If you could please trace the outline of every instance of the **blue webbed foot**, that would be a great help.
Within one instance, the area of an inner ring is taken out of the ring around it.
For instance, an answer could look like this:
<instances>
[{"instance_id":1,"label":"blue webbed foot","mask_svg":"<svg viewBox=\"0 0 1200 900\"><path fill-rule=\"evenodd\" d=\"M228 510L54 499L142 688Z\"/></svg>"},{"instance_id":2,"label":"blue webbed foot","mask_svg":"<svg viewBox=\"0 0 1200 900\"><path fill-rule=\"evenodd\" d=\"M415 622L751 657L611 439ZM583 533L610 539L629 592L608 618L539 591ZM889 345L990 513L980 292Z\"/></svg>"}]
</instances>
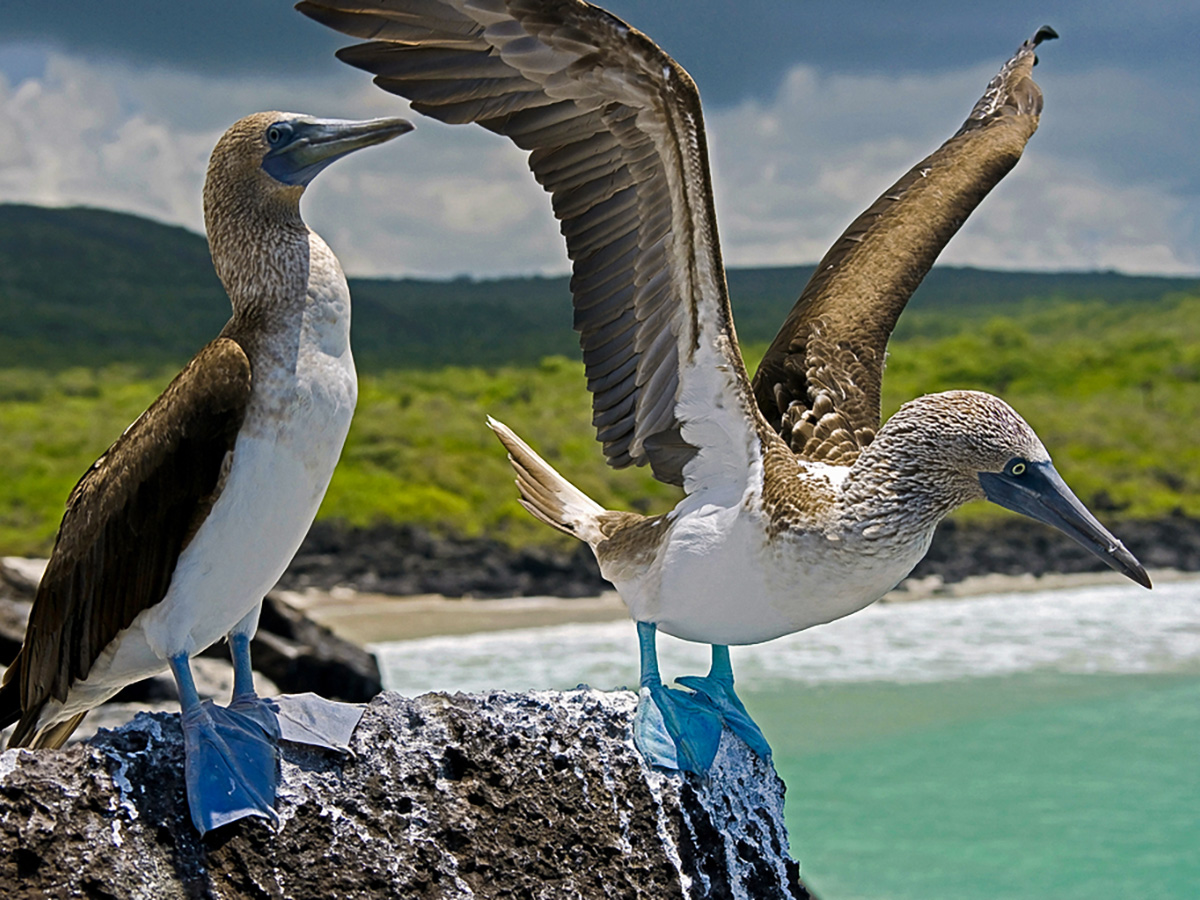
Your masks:
<instances>
[{"instance_id":1,"label":"blue webbed foot","mask_svg":"<svg viewBox=\"0 0 1200 900\"><path fill-rule=\"evenodd\" d=\"M723 726L719 715L705 697L688 692L669 689L663 685L658 668L656 650L656 627L653 623L637 622L641 659L641 689L633 728L635 744L651 765L703 774L711 767L719 745Z\"/></svg>"},{"instance_id":2,"label":"blue webbed foot","mask_svg":"<svg viewBox=\"0 0 1200 900\"><path fill-rule=\"evenodd\" d=\"M771 760L771 749L761 730L749 715L734 689L734 682L728 647L721 645L712 645L712 666L707 676L687 676L676 679L678 683L690 688L708 700L724 723L761 758L767 761Z\"/></svg>"},{"instance_id":3,"label":"blue webbed foot","mask_svg":"<svg viewBox=\"0 0 1200 900\"><path fill-rule=\"evenodd\" d=\"M274 698L260 698L254 690L250 651L250 633L239 625L229 636L235 676L233 698L229 707L259 718L270 717L276 722L275 728L282 740L348 752L350 738L365 710L365 705L340 703L324 699L310 692L296 695L284 695Z\"/></svg>"},{"instance_id":4,"label":"blue webbed foot","mask_svg":"<svg viewBox=\"0 0 1200 900\"><path fill-rule=\"evenodd\" d=\"M263 699L252 693L235 696L229 708L242 710L254 716L267 715L275 719L281 740L345 752L349 752L349 741L365 710L365 705L331 701L309 692Z\"/></svg>"},{"instance_id":5,"label":"blue webbed foot","mask_svg":"<svg viewBox=\"0 0 1200 900\"><path fill-rule=\"evenodd\" d=\"M643 685L634 722L634 739L636 745L651 765L702 774L708 771L716 755L722 732L722 721L713 708L702 698L688 692L669 689L660 683Z\"/></svg>"},{"instance_id":6,"label":"blue webbed foot","mask_svg":"<svg viewBox=\"0 0 1200 900\"><path fill-rule=\"evenodd\" d=\"M274 803L279 780L278 729L270 730L271 720L216 706L209 700L184 709L182 716L185 747L185 778L192 821L201 834L248 816L260 816L274 822L278 821Z\"/></svg>"},{"instance_id":7,"label":"blue webbed foot","mask_svg":"<svg viewBox=\"0 0 1200 900\"><path fill-rule=\"evenodd\" d=\"M656 626L640 621L637 625L641 655L641 690L634 725L634 743L652 765L700 773L706 773L715 758L723 729L727 726L761 758L767 761L771 760L771 749L762 732L749 715L735 692L728 647L713 644L711 669L707 676L684 676L676 681L691 691L670 690L662 684L659 674L656 651Z\"/></svg>"},{"instance_id":8,"label":"blue webbed foot","mask_svg":"<svg viewBox=\"0 0 1200 900\"><path fill-rule=\"evenodd\" d=\"M753 721L734 691L732 680L727 681L709 676L685 676L675 679L679 683L690 688L710 702L717 716L761 758L767 761L771 760L771 749L759 726Z\"/></svg>"}]
</instances>

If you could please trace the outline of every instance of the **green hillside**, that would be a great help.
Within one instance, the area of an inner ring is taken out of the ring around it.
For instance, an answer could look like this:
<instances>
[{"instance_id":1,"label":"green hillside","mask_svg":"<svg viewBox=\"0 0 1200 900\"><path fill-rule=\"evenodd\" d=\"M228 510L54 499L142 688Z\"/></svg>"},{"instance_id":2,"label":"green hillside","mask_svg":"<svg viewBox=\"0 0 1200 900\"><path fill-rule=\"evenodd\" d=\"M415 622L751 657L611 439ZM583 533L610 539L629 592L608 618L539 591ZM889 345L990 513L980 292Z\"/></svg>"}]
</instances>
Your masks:
<instances>
[{"instance_id":1,"label":"green hillside","mask_svg":"<svg viewBox=\"0 0 1200 900\"><path fill-rule=\"evenodd\" d=\"M513 279L490 282L355 281L354 344L362 375L359 410L320 517L364 524L385 520L413 521L438 530L503 537L514 542L567 540L536 522L518 506L506 457L483 422L488 413L507 422L583 489L608 506L645 511L668 509L676 494L643 471L606 468L590 427L590 411L563 279ZM1042 275L941 268L930 273L890 346L884 414L916 394L951 388L979 388L1004 395L1040 433L1067 480L1102 517L1155 517L1177 509L1200 515L1200 284L1196 280L1132 278L1110 274ZM188 232L108 212L0 207L0 304L6 323L0 346L0 554L47 552L71 486L92 460L151 402L187 357L223 324L228 306L210 269L204 241ZM730 276L739 330L752 369L806 275L799 269L734 270ZM1007 514L978 503L963 512L966 518Z\"/></svg>"},{"instance_id":2,"label":"green hillside","mask_svg":"<svg viewBox=\"0 0 1200 900\"><path fill-rule=\"evenodd\" d=\"M0 340L0 365L53 369L123 363L146 369L183 363L221 327L229 314L228 302L214 274L204 238L191 232L129 215L100 210L0 205L0 313L6 325ZM548 355L577 355L566 277L483 281L353 280L355 357L363 372L460 364L534 364ZM933 270L913 299L896 336L943 336L959 329L963 320L1038 308L1047 302L1153 303L1171 292L1196 292L1198 280L1131 277L1111 273L1039 274L941 268ZM729 277L739 336L744 343L769 342L806 280L812 267L731 270Z\"/></svg>"}]
</instances>

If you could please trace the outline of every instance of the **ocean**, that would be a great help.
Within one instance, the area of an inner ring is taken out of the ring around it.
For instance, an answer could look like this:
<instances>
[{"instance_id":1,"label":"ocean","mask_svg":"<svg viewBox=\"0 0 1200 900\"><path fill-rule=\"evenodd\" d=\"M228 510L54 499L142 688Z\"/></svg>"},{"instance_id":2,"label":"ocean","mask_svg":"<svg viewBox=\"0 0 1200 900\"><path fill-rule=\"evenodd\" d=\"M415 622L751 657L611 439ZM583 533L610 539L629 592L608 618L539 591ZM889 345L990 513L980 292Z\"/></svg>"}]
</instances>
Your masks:
<instances>
[{"instance_id":1,"label":"ocean","mask_svg":"<svg viewBox=\"0 0 1200 900\"><path fill-rule=\"evenodd\" d=\"M1141 900L1200 899L1200 580L1163 584L1151 592L1121 585L876 605L845 619L770 643L731 649L739 692L773 746L777 769L788 786L786 812L793 854L820 900L981 900L1120 897ZM637 642L632 622L527 629L376 645L386 687L412 695L434 690L611 688L637 684ZM708 648L662 637L659 643L663 677L706 671Z\"/></svg>"}]
</instances>

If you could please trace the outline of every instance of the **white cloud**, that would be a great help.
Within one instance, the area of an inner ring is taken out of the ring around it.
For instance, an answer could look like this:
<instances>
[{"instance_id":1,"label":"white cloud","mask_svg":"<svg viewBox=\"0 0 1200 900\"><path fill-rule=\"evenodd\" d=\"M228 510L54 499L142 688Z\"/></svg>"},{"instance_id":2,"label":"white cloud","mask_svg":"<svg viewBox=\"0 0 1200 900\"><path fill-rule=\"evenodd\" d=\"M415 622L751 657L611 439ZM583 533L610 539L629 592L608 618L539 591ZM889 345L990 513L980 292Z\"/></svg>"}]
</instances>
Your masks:
<instances>
[{"instance_id":1,"label":"white cloud","mask_svg":"<svg viewBox=\"0 0 1200 900\"><path fill-rule=\"evenodd\" d=\"M405 103L375 88L363 74L342 68L304 78L208 78L167 70L148 71L70 59L52 55L42 76L13 86L0 79L0 201L52 205L87 204L129 211L201 230L200 194L208 153L224 127L243 114L270 107L345 117L404 113ZM732 265L808 263L818 258L846 224L892 181L956 129L992 73L986 69L899 78L821 75L809 67L796 67L774 99L708 113L725 257ZM318 178L305 201L305 216L339 253L347 270L357 275L487 275L566 271L566 257L548 201L525 167L523 153L478 128L446 127L417 116L418 133L342 161ZM1105 124L1117 117L1114 103L1137 103L1137 89L1091 99L1072 89L1071 142L1052 141L1046 133L1063 101L1055 99L1026 158L994 192L942 255L942 262L1004 268L1115 268L1131 272L1198 273L1194 213L1165 180L1130 176L1127 167L1102 165L1083 151L1103 155ZM1143 109L1137 120L1150 127Z\"/></svg>"},{"instance_id":2,"label":"white cloud","mask_svg":"<svg viewBox=\"0 0 1200 900\"><path fill-rule=\"evenodd\" d=\"M726 260L735 265L784 264L816 260L849 222L895 180L957 130L990 76L987 68L900 79L852 76L821 77L808 67L796 67L771 103L747 102L708 116ZM1135 120L1147 133L1153 127L1145 111L1136 108L1146 95L1128 82L1124 89L1097 94L1074 90L1052 103L1022 162L990 194L939 258L942 263L1009 269L1112 269L1141 274L1198 274L1200 265L1188 203L1175 194L1165 179L1147 171L1141 180L1121 184L1114 179L1124 167L1104 159L1109 147L1100 129ZM1046 140L1050 129L1070 131L1070 142ZM1060 106L1074 107L1069 122L1054 124ZM1069 144L1059 156L1046 148Z\"/></svg>"}]
</instances>

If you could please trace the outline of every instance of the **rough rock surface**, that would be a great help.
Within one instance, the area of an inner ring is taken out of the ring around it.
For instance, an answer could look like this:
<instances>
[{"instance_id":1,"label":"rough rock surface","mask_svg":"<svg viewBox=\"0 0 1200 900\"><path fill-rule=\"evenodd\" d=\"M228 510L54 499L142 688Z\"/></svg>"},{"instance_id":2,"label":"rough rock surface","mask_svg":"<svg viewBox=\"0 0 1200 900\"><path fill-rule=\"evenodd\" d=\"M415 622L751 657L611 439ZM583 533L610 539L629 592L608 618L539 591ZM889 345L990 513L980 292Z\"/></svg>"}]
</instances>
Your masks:
<instances>
[{"instance_id":1,"label":"rough rock surface","mask_svg":"<svg viewBox=\"0 0 1200 900\"><path fill-rule=\"evenodd\" d=\"M277 830L261 820L243 820L202 838L191 827L183 798L181 737L176 715L142 715L125 727L58 752L10 751L0 756L0 891L9 900L47 896L190 898L537 898L695 898L765 900L808 897L789 854L783 819L783 785L772 770L727 733L709 779L648 771L629 739L635 695L579 690L565 693L379 696L371 703L353 739L354 755L343 757L293 745L285 746Z\"/></svg>"}]
</instances>

